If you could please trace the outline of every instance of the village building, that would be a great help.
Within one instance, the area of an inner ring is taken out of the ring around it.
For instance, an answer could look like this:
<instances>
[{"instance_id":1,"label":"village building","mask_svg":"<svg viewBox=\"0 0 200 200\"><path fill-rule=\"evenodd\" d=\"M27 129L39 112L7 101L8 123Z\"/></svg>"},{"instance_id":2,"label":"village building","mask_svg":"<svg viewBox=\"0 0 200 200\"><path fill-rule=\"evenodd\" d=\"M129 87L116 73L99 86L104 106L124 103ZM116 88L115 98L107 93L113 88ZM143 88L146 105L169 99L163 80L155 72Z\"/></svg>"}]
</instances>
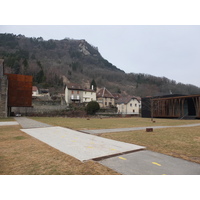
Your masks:
<instances>
[{"instance_id":1,"label":"village building","mask_svg":"<svg viewBox=\"0 0 200 200\"><path fill-rule=\"evenodd\" d=\"M101 88L97 93L97 101L99 104L101 108L109 108L113 106L114 108L115 104L115 100L113 95L104 87L105 88Z\"/></svg>"},{"instance_id":2,"label":"village building","mask_svg":"<svg viewBox=\"0 0 200 200\"><path fill-rule=\"evenodd\" d=\"M84 103L88 103L92 101L96 101L96 92L94 90L90 89L84 89L83 94L83 101Z\"/></svg>"},{"instance_id":3,"label":"village building","mask_svg":"<svg viewBox=\"0 0 200 200\"><path fill-rule=\"evenodd\" d=\"M67 104L68 105L72 103L86 103L86 104L90 102L91 101L96 101L96 92L94 90L90 89L83 89L81 85L72 83L68 83L66 86L65 91L65 100Z\"/></svg>"},{"instance_id":4,"label":"village building","mask_svg":"<svg viewBox=\"0 0 200 200\"><path fill-rule=\"evenodd\" d=\"M39 91L37 87L36 86L32 86L32 96L38 96L39 95Z\"/></svg>"},{"instance_id":5,"label":"village building","mask_svg":"<svg viewBox=\"0 0 200 200\"><path fill-rule=\"evenodd\" d=\"M130 96L126 96L128 97L122 97L117 100L116 99L117 113L120 114L126 114L139 115L141 106L141 99L138 97Z\"/></svg>"}]
</instances>

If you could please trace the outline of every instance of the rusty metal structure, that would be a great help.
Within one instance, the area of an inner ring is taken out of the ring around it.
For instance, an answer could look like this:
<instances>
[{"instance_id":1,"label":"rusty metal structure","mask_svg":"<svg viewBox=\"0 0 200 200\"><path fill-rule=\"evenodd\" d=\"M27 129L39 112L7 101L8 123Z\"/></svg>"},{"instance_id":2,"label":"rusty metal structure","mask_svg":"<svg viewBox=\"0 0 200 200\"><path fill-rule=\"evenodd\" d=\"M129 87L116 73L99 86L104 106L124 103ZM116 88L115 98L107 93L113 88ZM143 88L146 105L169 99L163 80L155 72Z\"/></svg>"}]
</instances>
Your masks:
<instances>
[{"instance_id":1,"label":"rusty metal structure","mask_svg":"<svg viewBox=\"0 0 200 200\"><path fill-rule=\"evenodd\" d=\"M189 95L187 96L178 96L166 97L164 96L158 97L144 98L143 101L142 105L143 113L143 117L167 118L181 118L179 119L192 117L195 118L200 118L200 95Z\"/></svg>"},{"instance_id":2,"label":"rusty metal structure","mask_svg":"<svg viewBox=\"0 0 200 200\"><path fill-rule=\"evenodd\" d=\"M31 107L32 105L32 85L33 77L31 76L15 74L6 74L8 79L8 105L7 103L8 108L15 107Z\"/></svg>"}]
</instances>

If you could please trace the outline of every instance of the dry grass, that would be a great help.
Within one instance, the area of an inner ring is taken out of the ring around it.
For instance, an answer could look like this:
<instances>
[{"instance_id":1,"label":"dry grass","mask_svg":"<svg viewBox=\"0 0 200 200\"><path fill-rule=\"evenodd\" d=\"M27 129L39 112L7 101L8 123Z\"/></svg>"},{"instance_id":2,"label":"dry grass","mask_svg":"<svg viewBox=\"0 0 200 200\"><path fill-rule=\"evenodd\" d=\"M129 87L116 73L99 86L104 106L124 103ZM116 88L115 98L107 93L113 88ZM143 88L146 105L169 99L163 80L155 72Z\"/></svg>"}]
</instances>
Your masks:
<instances>
[{"instance_id":1,"label":"dry grass","mask_svg":"<svg viewBox=\"0 0 200 200\"><path fill-rule=\"evenodd\" d=\"M156 129L152 132L146 132L145 130L141 131L122 132L118 133L109 133L103 134L100 136L107 138L116 140L140 145L145 146L150 150L172 156L181 158L195 162L200 163L200 127L191 127L187 128L174 128Z\"/></svg>"},{"instance_id":2,"label":"dry grass","mask_svg":"<svg viewBox=\"0 0 200 200\"><path fill-rule=\"evenodd\" d=\"M0 118L0 122L15 121L14 118L10 117L7 118Z\"/></svg>"},{"instance_id":3,"label":"dry grass","mask_svg":"<svg viewBox=\"0 0 200 200\"><path fill-rule=\"evenodd\" d=\"M200 121L198 120L186 120L166 119L158 119L154 120L157 122L153 123L152 123L151 119L147 118L134 117L126 118L102 118L104 119L96 118L90 118L89 120L86 118L74 118L54 117L32 117L32 119L52 125L56 126L60 126L73 129L76 130L80 130L89 129L87 130L94 129L102 129L123 128L137 127L152 126L165 126L182 125L189 124L200 123Z\"/></svg>"},{"instance_id":4,"label":"dry grass","mask_svg":"<svg viewBox=\"0 0 200 200\"><path fill-rule=\"evenodd\" d=\"M20 126L2 126L0 129L0 174L13 175L71 175L75 174L80 175L110 175L119 174L112 170L96 162L90 161L83 163L76 159L55 149L24 133L19 130Z\"/></svg>"}]
</instances>

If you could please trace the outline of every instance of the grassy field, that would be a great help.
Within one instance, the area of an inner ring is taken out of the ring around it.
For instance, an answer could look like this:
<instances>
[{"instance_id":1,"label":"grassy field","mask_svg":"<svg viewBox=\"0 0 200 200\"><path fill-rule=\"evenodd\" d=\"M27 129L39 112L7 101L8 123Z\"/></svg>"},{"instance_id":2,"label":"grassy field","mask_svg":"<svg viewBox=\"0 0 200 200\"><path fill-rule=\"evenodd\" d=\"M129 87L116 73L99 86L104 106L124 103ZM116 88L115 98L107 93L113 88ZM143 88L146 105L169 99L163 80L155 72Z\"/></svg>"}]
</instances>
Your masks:
<instances>
[{"instance_id":1,"label":"grassy field","mask_svg":"<svg viewBox=\"0 0 200 200\"><path fill-rule=\"evenodd\" d=\"M145 146L150 150L181 158L195 162L200 163L200 127L190 127L188 128L172 128L158 129L154 129L154 132L137 131L125 132L111 133L103 134L100 136L116 140L140 145ZM135 127L152 126L170 126L200 123L200 120L188 120L166 119L155 119L156 123L152 123L150 119L146 118L105 118L101 119L95 118L91 118L89 121L85 118L61 118L31 118L45 123L54 125L66 127L78 130L89 129L98 129L121 128Z\"/></svg>"},{"instance_id":2,"label":"grassy field","mask_svg":"<svg viewBox=\"0 0 200 200\"><path fill-rule=\"evenodd\" d=\"M90 161L83 163L76 159L49 146L42 142L24 133L19 130L20 126L1 126L0 129L0 174L3 175L54 175L71 175L75 174L82 175L112 175L119 174L96 162Z\"/></svg>"},{"instance_id":3,"label":"grassy field","mask_svg":"<svg viewBox=\"0 0 200 200\"><path fill-rule=\"evenodd\" d=\"M20 131L20 126L0 126L0 174L60 174L81 174L117 174L117 173L95 162L91 161L83 163L74 158L59 151ZM136 131L103 134L100 136L124 142L146 146L148 150L154 151L181 158L195 162L200 163L200 127L191 127L187 128L176 128L154 129L154 132ZM105 118L101 119L95 118L88 119L84 118L67 118L55 117L53 118L32 118L32 119L53 125L66 127L78 130L89 129L121 128L145 126L175 125L199 123L200 121L196 120L182 120L156 119L156 123L152 123L150 119L136 118ZM10 121L14 119L3 119L2 121Z\"/></svg>"},{"instance_id":4,"label":"grassy field","mask_svg":"<svg viewBox=\"0 0 200 200\"><path fill-rule=\"evenodd\" d=\"M151 119L147 118L134 117L128 118L101 118L103 119L97 118L89 118L91 119L83 118L74 118L54 117L34 117L30 118L32 119L52 125L56 126L60 126L73 129L76 130L80 130L89 129L87 130L94 129L102 129L123 128L137 127L152 126L167 126L182 125L189 124L200 123L200 120L186 120L166 119L158 119L154 120L157 122L153 123L152 123Z\"/></svg>"},{"instance_id":5,"label":"grassy field","mask_svg":"<svg viewBox=\"0 0 200 200\"><path fill-rule=\"evenodd\" d=\"M150 150L172 156L181 158L195 162L200 163L200 127L191 127L189 128L174 128L156 129L155 128L153 132L146 132L145 130L141 131L135 131L115 133L107 133L100 135L103 137L115 140L146 146L148 150Z\"/></svg>"},{"instance_id":6,"label":"grassy field","mask_svg":"<svg viewBox=\"0 0 200 200\"><path fill-rule=\"evenodd\" d=\"M14 118L10 117L7 118L0 118L0 122L15 121Z\"/></svg>"}]
</instances>

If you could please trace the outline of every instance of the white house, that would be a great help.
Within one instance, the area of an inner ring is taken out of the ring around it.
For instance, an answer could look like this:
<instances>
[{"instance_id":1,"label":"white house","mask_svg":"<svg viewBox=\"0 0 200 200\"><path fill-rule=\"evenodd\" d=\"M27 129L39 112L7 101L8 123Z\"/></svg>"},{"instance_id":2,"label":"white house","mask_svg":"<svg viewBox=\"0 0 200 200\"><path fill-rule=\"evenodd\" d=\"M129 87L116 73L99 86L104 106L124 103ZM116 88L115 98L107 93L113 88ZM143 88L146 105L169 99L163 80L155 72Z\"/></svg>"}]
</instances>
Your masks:
<instances>
[{"instance_id":1,"label":"white house","mask_svg":"<svg viewBox=\"0 0 200 200\"><path fill-rule=\"evenodd\" d=\"M112 92L108 91L105 87L103 88L101 88L97 93L97 101L99 104L101 108L108 108L114 106L115 106L115 101L114 96L110 93Z\"/></svg>"},{"instance_id":2,"label":"white house","mask_svg":"<svg viewBox=\"0 0 200 200\"><path fill-rule=\"evenodd\" d=\"M32 96L38 96L39 94L38 88L36 86L32 86Z\"/></svg>"},{"instance_id":3,"label":"white house","mask_svg":"<svg viewBox=\"0 0 200 200\"><path fill-rule=\"evenodd\" d=\"M65 100L68 106L71 103L87 103L91 101L96 101L96 92L94 90L90 89L83 89L81 85L72 83L70 83L66 85L65 92Z\"/></svg>"},{"instance_id":4,"label":"white house","mask_svg":"<svg viewBox=\"0 0 200 200\"><path fill-rule=\"evenodd\" d=\"M140 97L128 96L126 97L122 97L117 100L116 101L116 105L118 109L117 113L118 112L120 114L135 114L135 115L139 114L141 106L141 101Z\"/></svg>"},{"instance_id":5,"label":"white house","mask_svg":"<svg viewBox=\"0 0 200 200\"><path fill-rule=\"evenodd\" d=\"M94 90L90 89L84 89L83 94L83 102L85 103L89 103L91 101L96 101L96 92Z\"/></svg>"}]
</instances>

